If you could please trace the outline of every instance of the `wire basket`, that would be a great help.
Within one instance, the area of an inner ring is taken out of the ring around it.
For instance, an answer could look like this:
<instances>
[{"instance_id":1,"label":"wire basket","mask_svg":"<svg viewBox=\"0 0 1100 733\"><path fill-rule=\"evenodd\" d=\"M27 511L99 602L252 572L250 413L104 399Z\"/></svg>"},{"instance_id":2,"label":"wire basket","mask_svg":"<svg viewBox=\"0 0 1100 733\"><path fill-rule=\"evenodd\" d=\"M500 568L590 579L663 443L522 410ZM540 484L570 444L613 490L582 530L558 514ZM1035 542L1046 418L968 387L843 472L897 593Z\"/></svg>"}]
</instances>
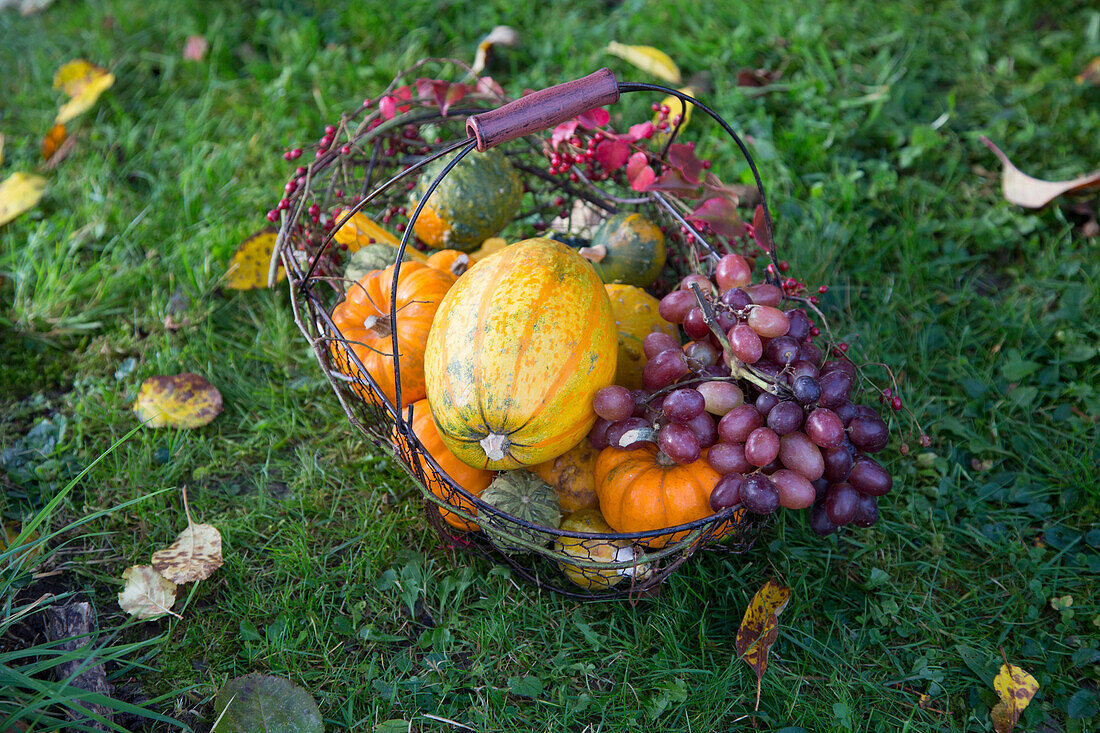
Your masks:
<instances>
[{"instance_id":1,"label":"wire basket","mask_svg":"<svg viewBox=\"0 0 1100 733\"><path fill-rule=\"evenodd\" d=\"M447 59L426 59L398 76L381 95L344 114L309 151L316 157L296 170L272 219L282 218L270 273L273 282L280 262L287 274L295 317L350 421L374 443L387 449L421 488L429 522L448 546L489 557L535 584L573 598L596 600L652 594L673 571L703 548L744 553L757 538L764 521L735 506L694 522L647 532L621 533L580 532L533 524L499 510L452 480L412 430L410 413L395 406L401 402L400 363L394 358L396 395L388 396L333 321L333 309L356 284L341 277L347 247L337 234L358 214L399 234L394 252L390 308L391 354L397 354L397 282L407 251L426 248L413 235L413 226L437 185L463 157L493 148L502 151L522 178L524 191L520 212L496 235L512 242L582 225L581 218L634 210L661 224L670 254L664 273L650 289L659 296L691 272L705 272L725 252L769 256L768 281L778 285L776 256L762 183L745 145L721 117L693 97L660 85L619 83L608 69L510 101L491 79L477 77L463 62ZM755 178L760 204L752 225L723 214L725 224L711 226L706 215L684 202L689 188L730 193L680 139L690 113L709 116L741 150ZM644 120L627 134L611 132L605 115L591 113L635 91L670 97L684 115L661 104L641 104ZM409 197L426 165L452 156L416 203ZM423 68L441 64L465 74L460 83L422 77ZM657 185L636 183L640 163L652 171ZM284 156L292 160L304 152L296 148Z\"/></svg>"}]
</instances>

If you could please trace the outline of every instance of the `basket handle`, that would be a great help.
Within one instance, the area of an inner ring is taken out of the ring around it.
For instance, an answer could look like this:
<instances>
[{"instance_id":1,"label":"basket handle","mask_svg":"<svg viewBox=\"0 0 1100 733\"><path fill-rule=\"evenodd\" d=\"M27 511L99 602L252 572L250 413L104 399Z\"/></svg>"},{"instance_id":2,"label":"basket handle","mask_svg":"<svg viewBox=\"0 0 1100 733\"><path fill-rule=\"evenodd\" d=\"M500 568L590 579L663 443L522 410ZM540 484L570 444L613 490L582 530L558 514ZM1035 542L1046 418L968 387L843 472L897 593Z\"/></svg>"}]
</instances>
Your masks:
<instances>
[{"instance_id":1,"label":"basket handle","mask_svg":"<svg viewBox=\"0 0 1100 733\"><path fill-rule=\"evenodd\" d=\"M493 110L468 117L466 123L467 133L477 141L477 151L483 152L501 143L555 126L578 115L604 105L615 103L619 98L618 81L609 69L603 68L587 76L534 92Z\"/></svg>"}]
</instances>

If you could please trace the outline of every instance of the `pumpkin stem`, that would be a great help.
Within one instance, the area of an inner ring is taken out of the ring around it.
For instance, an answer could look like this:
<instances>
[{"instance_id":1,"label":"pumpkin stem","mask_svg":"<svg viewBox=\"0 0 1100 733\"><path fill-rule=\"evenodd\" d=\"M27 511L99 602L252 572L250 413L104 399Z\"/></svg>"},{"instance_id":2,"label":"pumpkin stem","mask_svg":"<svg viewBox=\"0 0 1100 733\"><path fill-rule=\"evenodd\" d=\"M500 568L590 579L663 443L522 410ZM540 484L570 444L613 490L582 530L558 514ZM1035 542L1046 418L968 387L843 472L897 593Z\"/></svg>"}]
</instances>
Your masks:
<instances>
[{"instance_id":1,"label":"pumpkin stem","mask_svg":"<svg viewBox=\"0 0 1100 733\"><path fill-rule=\"evenodd\" d=\"M495 433L489 433L486 437L481 440L480 444L489 460L499 461L504 459L507 451L511 444L509 437L505 434Z\"/></svg>"},{"instance_id":2,"label":"pumpkin stem","mask_svg":"<svg viewBox=\"0 0 1100 733\"><path fill-rule=\"evenodd\" d=\"M371 315L364 319L363 325L369 335L379 338L383 338L391 335L392 331L389 316Z\"/></svg>"},{"instance_id":3,"label":"pumpkin stem","mask_svg":"<svg viewBox=\"0 0 1100 733\"><path fill-rule=\"evenodd\" d=\"M470 265L470 257L465 253L461 253L455 258L450 267L451 274L458 277L465 273L468 269Z\"/></svg>"},{"instance_id":4,"label":"pumpkin stem","mask_svg":"<svg viewBox=\"0 0 1100 733\"><path fill-rule=\"evenodd\" d=\"M578 254L582 257L592 262L597 263L601 262L607 255L607 247L603 244L592 247L583 247L578 250Z\"/></svg>"},{"instance_id":5,"label":"pumpkin stem","mask_svg":"<svg viewBox=\"0 0 1100 733\"><path fill-rule=\"evenodd\" d=\"M655 461L659 466L666 467L674 466L677 463L661 450L656 453Z\"/></svg>"}]
</instances>

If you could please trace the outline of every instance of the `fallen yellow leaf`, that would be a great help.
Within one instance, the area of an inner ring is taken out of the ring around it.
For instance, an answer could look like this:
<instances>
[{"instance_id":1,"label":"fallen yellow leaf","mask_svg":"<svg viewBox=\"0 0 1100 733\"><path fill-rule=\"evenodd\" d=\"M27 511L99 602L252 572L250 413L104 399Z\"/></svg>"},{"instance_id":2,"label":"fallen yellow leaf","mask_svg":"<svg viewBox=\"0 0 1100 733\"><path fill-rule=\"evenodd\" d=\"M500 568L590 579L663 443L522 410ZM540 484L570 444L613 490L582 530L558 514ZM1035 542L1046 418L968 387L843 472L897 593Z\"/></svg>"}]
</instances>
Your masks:
<instances>
[{"instance_id":1,"label":"fallen yellow leaf","mask_svg":"<svg viewBox=\"0 0 1100 733\"><path fill-rule=\"evenodd\" d=\"M1087 83L1092 85L1096 85L1100 84L1100 55L1093 58L1075 78L1076 83L1081 84Z\"/></svg>"},{"instance_id":2,"label":"fallen yellow leaf","mask_svg":"<svg viewBox=\"0 0 1100 733\"><path fill-rule=\"evenodd\" d=\"M221 393L203 377L192 372L169 376L156 376L148 378L141 386L133 408L138 417L149 427L197 428L210 423L223 409Z\"/></svg>"},{"instance_id":3,"label":"fallen yellow leaf","mask_svg":"<svg viewBox=\"0 0 1100 733\"><path fill-rule=\"evenodd\" d=\"M55 124L64 124L91 108L102 93L113 85L115 78L113 74L105 73L104 75L95 77L84 86L79 93L75 95L61 107L55 118Z\"/></svg>"},{"instance_id":4,"label":"fallen yellow leaf","mask_svg":"<svg viewBox=\"0 0 1100 733\"><path fill-rule=\"evenodd\" d=\"M45 177L23 172L15 172L0 184L0 225L6 224L37 204L44 193L46 182Z\"/></svg>"},{"instance_id":5,"label":"fallen yellow leaf","mask_svg":"<svg viewBox=\"0 0 1100 733\"><path fill-rule=\"evenodd\" d=\"M97 77L106 74L106 70L83 59L76 59L62 65L57 71L53 80L53 88L62 90L67 96L72 97L78 95L87 84Z\"/></svg>"},{"instance_id":6,"label":"fallen yellow leaf","mask_svg":"<svg viewBox=\"0 0 1100 733\"><path fill-rule=\"evenodd\" d=\"M248 290L268 287L268 275L272 253L278 236L274 230L267 229L254 234L241 243L230 260L225 279L225 287L234 290ZM285 280L286 275L283 267L279 265L277 273L277 283Z\"/></svg>"},{"instance_id":7,"label":"fallen yellow leaf","mask_svg":"<svg viewBox=\"0 0 1100 733\"><path fill-rule=\"evenodd\" d=\"M681 82L681 73L677 66L666 53L652 46L640 46L626 45L613 41L608 44L606 51L627 61L641 70L678 86Z\"/></svg>"},{"instance_id":8,"label":"fallen yellow leaf","mask_svg":"<svg viewBox=\"0 0 1100 733\"><path fill-rule=\"evenodd\" d=\"M667 129L663 131L659 130L653 135L656 145L661 146L665 144L675 128L678 118L684 117L679 126L681 134L690 121L693 107L690 103L685 104L678 96L668 95L659 103L662 107L666 106L670 109L666 118L668 125ZM694 96L694 90L690 87L685 87L677 90L690 96ZM658 126L662 120L660 114L656 113L653 120L653 125Z\"/></svg>"},{"instance_id":9,"label":"fallen yellow leaf","mask_svg":"<svg viewBox=\"0 0 1100 733\"><path fill-rule=\"evenodd\" d=\"M500 25L493 28L488 35L479 42L471 71L475 74L480 74L485 68L488 58L488 54L494 45L500 45L514 47L520 42L518 32L512 27Z\"/></svg>"},{"instance_id":10,"label":"fallen yellow leaf","mask_svg":"<svg viewBox=\"0 0 1100 733\"><path fill-rule=\"evenodd\" d=\"M767 666L770 649L778 634L778 615L784 610L790 599L790 590L780 585L774 580L769 580L755 594L746 611L736 636L735 644L738 655L756 672L758 679L756 703L758 709L760 693L760 683Z\"/></svg>"},{"instance_id":11,"label":"fallen yellow leaf","mask_svg":"<svg viewBox=\"0 0 1100 733\"><path fill-rule=\"evenodd\" d=\"M139 565L128 568L121 577L126 581L123 591L118 594L118 601L121 608L129 614L141 619L151 619L169 613L180 619L180 615L169 610L175 601L176 585L160 575L150 566Z\"/></svg>"},{"instance_id":12,"label":"fallen yellow leaf","mask_svg":"<svg viewBox=\"0 0 1100 733\"><path fill-rule=\"evenodd\" d=\"M1067 193L1100 187L1100 170L1068 181L1053 182L1034 178L1021 172L996 145L983 135L980 139L1003 163L1002 180L1002 190L1005 199L1011 203L1028 208L1041 208L1059 196Z\"/></svg>"},{"instance_id":13,"label":"fallen yellow leaf","mask_svg":"<svg viewBox=\"0 0 1100 733\"><path fill-rule=\"evenodd\" d=\"M156 552L152 555L152 567L164 577L173 583L180 584L206 579L223 564L221 535L216 528L208 524L189 524L170 547Z\"/></svg>"},{"instance_id":14,"label":"fallen yellow leaf","mask_svg":"<svg viewBox=\"0 0 1100 733\"><path fill-rule=\"evenodd\" d=\"M994 687L1001 701L990 711L996 733L1011 733L1024 710L1037 692L1039 686L1035 678L1021 668L1006 662L1002 666L994 681Z\"/></svg>"}]
</instances>

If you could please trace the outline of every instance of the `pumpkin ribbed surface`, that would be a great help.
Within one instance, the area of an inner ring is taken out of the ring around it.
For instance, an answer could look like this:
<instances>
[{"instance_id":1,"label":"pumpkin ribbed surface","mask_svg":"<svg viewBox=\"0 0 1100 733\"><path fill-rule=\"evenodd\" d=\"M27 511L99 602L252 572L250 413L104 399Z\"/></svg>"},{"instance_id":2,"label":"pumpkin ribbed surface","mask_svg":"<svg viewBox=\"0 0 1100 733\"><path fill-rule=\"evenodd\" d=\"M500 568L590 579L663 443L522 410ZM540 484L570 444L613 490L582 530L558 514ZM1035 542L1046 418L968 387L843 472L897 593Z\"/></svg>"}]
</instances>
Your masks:
<instances>
[{"instance_id":1,"label":"pumpkin ribbed surface","mask_svg":"<svg viewBox=\"0 0 1100 733\"><path fill-rule=\"evenodd\" d=\"M495 473L473 468L458 460L441 441L426 398L409 406L404 413L413 433L426 451L453 482L457 484L474 496L480 496L493 480ZM421 464L428 479L427 485L433 494L454 506L476 516L477 508L473 503L447 485L444 477L438 475L428 462L422 460ZM447 523L460 530L477 531L479 526L439 506L439 511ZM394 429L391 439L400 450L409 451L408 441Z\"/></svg>"},{"instance_id":2,"label":"pumpkin ribbed surface","mask_svg":"<svg viewBox=\"0 0 1100 733\"><path fill-rule=\"evenodd\" d=\"M461 160L441 181L428 200L413 225L416 235L429 246L438 249L450 248L466 251L478 248L484 240L496 234L509 223L519 209L523 191L521 179L504 154L495 149L480 153L471 153ZM419 200L450 159L442 158L423 168L415 190L415 198Z\"/></svg>"},{"instance_id":3,"label":"pumpkin ribbed surface","mask_svg":"<svg viewBox=\"0 0 1100 733\"><path fill-rule=\"evenodd\" d=\"M536 526L557 528L561 520L560 503L552 487L538 477L526 471L508 471L499 473L480 497L483 502L510 516ZM493 545L506 554L527 552L532 549L515 540L522 540L537 546L544 546L550 543L553 536L546 532L524 527L513 521L485 511L479 519L482 528L488 535Z\"/></svg>"},{"instance_id":4,"label":"pumpkin ribbed surface","mask_svg":"<svg viewBox=\"0 0 1100 733\"><path fill-rule=\"evenodd\" d=\"M633 390L642 389L642 374L647 360L643 346L644 338L651 332L660 331L678 339L677 327L661 318L658 312L659 300L634 285L608 284L607 289L618 331L618 357L615 383Z\"/></svg>"},{"instance_id":5,"label":"pumpkin ribbed surface","mask_svg":"<svg viewBox=\"0 0 1100 733\"><path fill-rule=\"evenodd\" d=\"M370 272L349 287L345 299L333 309L332 318L347 344L337 341L331 342L330 349L336 369L350 376L358 376L358 369L348 355L348 348L354 353L391 403L397 401L389 314L394 270L390 267ZM402 263L397 286L397 335L403 406L426 397L423 348L437 307L456 279L451 275L418 262ZM372 401L372 396L366 386L353 383L353 387L366 401Z\"/></svg>"},{"instance_id":6,"label":"pumpkin ribbed surface","mask_svg":"<svg viewBox=\"0 0 1100 733\"><path fill-rule=\"evenodd\" d=\"M627 562L634 559L635 553L628 541L609 539L586 539L559 535L554 542L554 551L578 560L605 563ZM570 581L582 588L590 590L612 588L627 577L643 575L647 568L639 565L616 568L589 567L558 560L558 566ZM567 517L560 525L560 529L581 533L610 534L614 531L596 509L582 509Z\"/></svg>"},{"instance_id":7,"label":"pumpkin ribbed surface","mask_svg":"<svg viewBox=\"0 0 1100 733\"><path fill-rule=\"evenodd\" d=\"M634 213L620 213L604 221L593 233L589 248L582 250L582 254L593 261L593 265L602 280L607 283L621 283L644 287L651 285L661 273L666 261L666 248L665 237L658 227L640 214Z\"/></svg>"},{"instance_id":8,"label":"pumpkin ribbed surface","mask_svg":"<svg viewBox=\"0 0 1100 733\"><path fill-rule=\"evenodd\" d=\"M675 526L702 519L713 514L709 499L711 491L721 477L702 457L694 463L686 465L663 465L658 459L658 448L651 444L630 452L611 446L602 450L595 466L595 483L602 514L609 525L619 532L625 533L649 531ZM684 532L661 535L644 541L651 546L661 547L684 536Z\"/></svg>"},{"instance_id":9,"label":"pumpkin ribbed surface","mask_svg":"<svg viewBox=\"0 0 1100 733\"><path fill-rule=\"evenodd\" d=\"M452 452L471 466L496 470L531 466L565 453L586 435L596 419L591 404L595 392L613 382L617 353L617 335L606 291L588 263L562 244L544 239L531 239L509 246L474 265L460 278L441 303L428 340L425 361L429 401L442 437Z\"/></svg>"},{"instance_id":10,"label":"pumpkin ribbed surface","mask_svg":"<svg viewBox=\"0 0 1100 733\"><path fill-rule=\"evenodd\" d=\"M598 505L594 482L594 466L599 453L586 437L564 454L543 463L533 466L529 470L554 488L559 498L563 512L569 514L585 509L596 509Z\"/></svg>"}]
</instances>

